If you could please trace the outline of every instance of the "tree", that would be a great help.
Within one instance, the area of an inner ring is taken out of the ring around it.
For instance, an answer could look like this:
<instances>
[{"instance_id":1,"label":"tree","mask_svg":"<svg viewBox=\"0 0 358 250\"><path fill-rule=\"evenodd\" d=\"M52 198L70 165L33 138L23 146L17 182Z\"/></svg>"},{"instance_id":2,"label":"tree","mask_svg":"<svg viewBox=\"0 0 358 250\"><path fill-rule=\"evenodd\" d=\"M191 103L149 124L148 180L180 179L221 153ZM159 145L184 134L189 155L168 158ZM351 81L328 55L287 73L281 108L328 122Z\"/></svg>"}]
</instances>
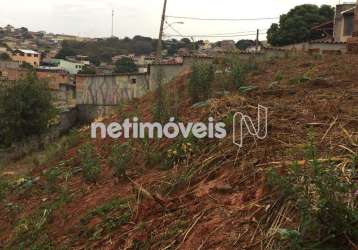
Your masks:
<instances>
[{"instance_id":1,"label":"tree","mask_svg":"<svg viewBox=\"0 0 358 250\"><path fill-rule=\"evenodd\" d=\"M322 37L322 32L312 32L311 29L315 26L323 23L328 21L332 21L334 16L334 8L327 5L323 5L319 7L315 5L307 4L297 6L289 11L288 13L280 16L279 24L273 23L267 33L267 37L268 41L271 45L277 46L281 46L291 44L298 43Z\"/></svg>"},{"instance_id":2,"label":"tree","mask_svg":"<svg viewBox=\"0 0 358 250\"><path fill-rule=\"evenodd\" d=\"M245 50L250 47L255 45L255 41L246 39L242 40L240 40L236 43L236 47L241 50Z\"/></svg>"},{"instance_id":3,"label":"tree","mask_svg":"<svg viewBox=\"0 0 358 250\"><path fill-rule=\"evenodd\" d=\"M100 66L101 62L98 56L93 56L89 57L90 64L91 63L96 66L98 66L96 67Z\"/></svg>"},{"instance_id":4,"label":"tree","mask_svg":"<svg viewBox=\"0 0 358 250\"><path fill-rule=\"evenodd\" d=\"M0 61L7 61L11 60L10 56L6 53L0 53Z\"/></svg>"},{"instance_id":5,"label":"tree","mask_svg":"<svg viewBox=\"0 0 358 250\"><path fill-rule=\"evenodd\" d=\"M57 54L55 57L55 58L60 59L64 59L68 56L75 56L76 54L76 52L71 48L67 47L63 47Z\"/></svg>"},{"instance_id":6,"label":"tree","mask_svg":"<svg viewBox=\"0 0 358 250\"><path fill-rule=\"evenodd\" d=\"M118 73L133 73L138 71L137 65L134 62L131 58L124 57L120 59L115 63L115 72Z\"/></svg>"},{"instance_id":7,"label":"tree","mask_svg":"<svg viewBox=\"0 0 358 250\"><path fill-rule=\"evenodd\" d=\"M1 88L0 89L0 144L7 146L10 146L12 142L22 141L23 140L30 136L43 134L49 128L50 122L55 116L56 112L52 102L52 96L50 91L46 82L38 80L34 74L29 74L26 78L19 80L14 83L10 83Z\"/></svg>"},{"instance_id":8,"label":"tree","mask_svg":"<svg viewBox=\"0 0 358 250\"><path fill-rule=\"evenodd\" d=\"M98 66L101 62L112 63L112 57L119 55L123 55L134 53L137 55L147 55L155 51L156 45L155 41L149 37L136 36L132 39L128 38L120 39L116 37L113 37L105 39L98 39L84 42L68 40L62 42L62 48L56 56L56 58L60 59L64 59L68 56L84 55L90 57L91 63L92 63Z\"/></svg>"},{"instance_id":9,"label":"tree","mask_svg":"<svg viewBox=\"0 0 358 250\"><path fill-rule=\"evenodd\" d=\"M212 64L202 63L195 63L192 67L192 73L190 77L188 87L189 95L191 98L192 103L194 103L207 100L210 97L212 88L212 83L215 78L215 74L213 65Z\"/></svg>"},{"instance_id":10,"label":"tree","mask_svg":"<svg viewBox=\"0 0 358 250\"><path fill-rule=\"evenodd\" d=\"M190 39L186 38L182 38L180 41L185 44L191 44L191 43Z\"/></svg>"},{"instance_id":11,"label":"tree","mask_svg":"<svg viewBox=\"0 0 358 250\"><path fill-rule=\"evenodd\" d=\"M93 68L87 65L83 67L84 68L77 73L80 74L86 74L91 75L96 74L96 70Z\"/></svg>"}]
</instances>

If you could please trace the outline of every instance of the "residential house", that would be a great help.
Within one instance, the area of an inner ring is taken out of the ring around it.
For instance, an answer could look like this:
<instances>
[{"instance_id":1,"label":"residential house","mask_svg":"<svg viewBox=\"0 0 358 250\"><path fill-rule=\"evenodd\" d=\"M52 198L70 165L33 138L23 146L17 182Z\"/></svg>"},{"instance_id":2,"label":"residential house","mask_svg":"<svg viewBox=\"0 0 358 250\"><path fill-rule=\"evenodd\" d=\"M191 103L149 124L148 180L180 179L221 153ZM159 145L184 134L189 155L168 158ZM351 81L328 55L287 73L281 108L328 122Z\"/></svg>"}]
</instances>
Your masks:
<instances>
[{"instance_id":1,"label":"residential house","mask_svg":"<svg viewBox=\"0 0 358 250\"><path fill-rule=\"evenodd\" d=\"M10 32L14 32L15 30L15 28L11 25L7 25L5 28L6 31Z\"/></svg>"},{"instance_id":2,"label":"residential house","mask_svg":"<svg viewBox=\"0 0 358 250\"><path fill-rule=\"evenodd\" d=\"M336 7L336 11L333 26L333 37L335 42L347 42L347 40L351 37L352 37L353 32L354 14L355 6L357 6L353 3L348 3L350 4L344 3L346 4L338 4Z\"/></svg>"},{"instance_id":3,"label":"residential house","mask_svg":"<svg viewBox=\"0 0 358 250\"><path fill-rule=\"evenodd\" d=\"M353 20L353 30L352 37L348 39L348 52L351 53L358 54L358 0L357 1L355 11L354 19Z\"/></svg>"},{"instance_id":4,"label":"residential house","mask_svg":"<svg viewBox=\"0 0 358 250\"><path fill-rule=\"evenodd\" d=\"M12 60L20 63L27 63L33 66L34 67L39 67L41 62L41 54L37 52L32 50L18 49L14 51L13 50L12 57L11 55Z\"/></svg>"},{"instance_id":5,"label":"residential house","mask_svg":"<svg viewBox=\"0 0 358 250\"><path fill-rule=\"evenodd\" d=\"M204 51L204 52L211 49L212 47L212 45L209 40L205 40L202 45L199 46L199 51Z\"/></svg>"},{"instance_id":6,"label":"residential house","mask_svg":"<svg viewBox=\"0 0 358 250\"><path fill-rule=\"evenodd\" d=\"M59 69L64 70L68 72L73 75L77 74L80 71L84 68L85 64L82 63L77 61L58 59L53 59L49 61L54 65L54 69Z\"/></svg>"}]
</instances>

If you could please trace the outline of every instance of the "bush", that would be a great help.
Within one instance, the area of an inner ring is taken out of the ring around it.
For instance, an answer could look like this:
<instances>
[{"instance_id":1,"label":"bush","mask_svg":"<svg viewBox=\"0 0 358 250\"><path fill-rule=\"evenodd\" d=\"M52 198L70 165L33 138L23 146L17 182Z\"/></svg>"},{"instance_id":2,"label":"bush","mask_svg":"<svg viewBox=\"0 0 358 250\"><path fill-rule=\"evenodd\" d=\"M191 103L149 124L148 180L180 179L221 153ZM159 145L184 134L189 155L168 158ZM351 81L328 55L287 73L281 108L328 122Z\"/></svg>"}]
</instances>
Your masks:
<instances>
[{"instance_id":1,"label":"bush","mask_svg":"<svg viewBox=\"0 0 358 250\"><path fill-rule=\"evenodd\" d=\"M167 150L164 165L165 168L170 168L176 165L189 160L193 155L197 149L197 142L196 138L194 138L192 134L187 138L181 138Z\"/></svg>"},{"instance_id":2,"label":"bush","mask_svg":"<svg viewBox=\"0 0 358 250\"><path fill-rule=\"evenodd\" d=\"M62 172L60 168L55 167L45 172L44 175L47 182L46 188L48 192L52 192L56 191L56 183L61 175Z\"/></svg>"},{"instance_id":3,"label":"bush","mask_svg":"<svg viewBox=\"0 0 358 250\"><path fill-rule=\"evenodd\" d=\"M51 94L46 83L37 79L34 75L30 74L24 79L19 80L14 83L10 83L0 89L0 144L10 147L11 143L21 141L30 136L43 134L50 126L50 121L56 116L56 111L52 103Z\"/></svg>"},{"instance_id":4,"label":"bush","mask_svg":"<svg viewBox=\"0 0 358 250\"><path fill-rule=\"evenodd\" d=\"M10 185L9 184L6 180L0 178L0 201L1 201L5 198L7 190L8 190Z\"/></svg>"},{"instance_id":5,"label":"bush","mask_svg":"<svg viewBox=\"0 0 358 250\"><path fill-rule=\"evenodd\" d=\"M231 65L230 77L233 85L233 88L237 90L245 84L246 74L243 65L237 60L232 60Z\"/></svg>"},{"instance_id":6,"label":"bush","mask_svg":"<svg viewBox=\"0 0 358 250\"><path fill-rule=\"evenodd\" d=\"M137 66L133 60L134 59L124 57L115 62L115 73L133 73L138 71L138 67Z\"/></svg>"},{"instance_id":7,"label":"bush","mask_svg":"<svg viewBox=\"0 0 358 250\"><path fill-rule=\"evenodd\" d=\"M299 225L297 230L291 229L280 229L281 238L288 241L289 249L350 249L352 246L352 242L358 243L358 213L357 200L354 193L357 189L357 185L354 181L357 177L357 163L354 161L344 169L339 169L337 165L332 162L322 163L316 159L316 152L312 143L306 149L307 166L299 166L295 164L290 168L286 176L280 176L272 170L268 176L270 184L278 188L280 193L286 200L292 202L299 213Z\"/></svg>"},{"instance_id":8,"label":"bush","mask_svg":"<svg viewBox=\"0 0 358 250\"><path fill-rule=\"evenodd\" d=\"M167 96L165 93L165 91L161 82L161 77L158 83L158 84L158 85L155 91L155 100L153 106L153 115L154 121L161 122L163 123L164 122L169 119L168 104Z\"/></svg>"},{"instance_id":9,"label":"bush","mask_svg":"<svg viewBox=\"0 0 358 250\"><path fill-rule=\"evenodd\" d=\"M192 67L192 75L191 75L188 88L189 88L189 94L191 98L192 103L196 103L198 102L207 100L210 97L212 89L212 83L215 77L215 74L213 66L211 64L207 64L203 63L204 64L195 63Z\"/></svg>"},{"instance_id":10,"label":"bush","mask_svg":"<svg viewBox=\"0 0 358 250\"><path fill-rule=\"evenodd\" d=\"M129 162L130 162L131 158L131 147L129 143L123 143L125 144L120 144L116 145L113 147L111 155L109 159L109 164L114 170L116 176L119 177L126 177L126 167Z\"/></svg>"},{"instance_id":11,"label":"bush","mask_svg":"<svg viewBox=\"0 0 358 250\"><path fill-rule=\"evenodd\" d=\"M90 144L85 144L79 149L79 154L81 161L83 173L83 176L87 182L96 182L100 174L101 170L99 163L98 157L97 157L94 149L92 145Z\"/></svg>"}]
</instances>

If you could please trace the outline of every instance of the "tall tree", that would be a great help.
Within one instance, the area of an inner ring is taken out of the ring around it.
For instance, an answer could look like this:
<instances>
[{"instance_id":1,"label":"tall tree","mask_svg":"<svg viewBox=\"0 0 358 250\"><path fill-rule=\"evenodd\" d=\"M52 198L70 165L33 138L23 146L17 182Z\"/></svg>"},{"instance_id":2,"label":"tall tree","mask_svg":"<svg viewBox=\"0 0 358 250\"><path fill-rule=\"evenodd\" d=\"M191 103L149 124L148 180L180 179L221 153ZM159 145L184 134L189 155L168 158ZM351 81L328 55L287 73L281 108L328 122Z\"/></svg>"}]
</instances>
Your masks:
<instances>
[{"instance_id":1,"label":"tall tree","mask_svg":"<svg viewBox=\"0 0 358 250\"><path fill-rule=\"evenodd\" d=\"M318 32L312 32L311 29L315 26L323 23L329 21L333 21L334 15L334 8L327 5L323 5L319 8L317 5L306 4L297 6L289 11L288 13L280 16L279 24L273 23L267 33L267 37L268 41L271 45L277 46L281 46L296 43L303 42L308 40L315 39L322 37L322 33Z\"/></svg>"},{"instance_id":2,"label":"tall tree","mask_svg":"<svg viewBox=\"0 0 358 250\"><path fill-rule=\"evenodd\" d=\"M255 41L246 39L242 39L244 40L240 40L236 43L236 47L241 50L245 50L250 47L255 45Z\"/></svg>"},{"instance_id":3,"label":"tall tree","mask_svg":"<svg viewBox=\"0 0 358 250\"><path fill-rule=\"evenodd\" d=\"M49 128L51 120L55 117L56 113L52 100L52 95L48 87L46 82L38 80L34 74L30 73L26 78L19 80L14 83L9 84L4 87L0 88L0 145L10 146L12 142L15 142L24 140L29 136L42 134Z\"/></svg>"},{"instance_id":4,"label":"tall tree","mask_svg":"<svg viewBox=\"0 0 358 250\"><path fill-rule=\"evenodd\" d=\"M119 59L115 64L115 72L118 73L133 73L138 71L137 65L134 62L131 58L124 57L124 58Z\"/></svg>"}]
</instances>

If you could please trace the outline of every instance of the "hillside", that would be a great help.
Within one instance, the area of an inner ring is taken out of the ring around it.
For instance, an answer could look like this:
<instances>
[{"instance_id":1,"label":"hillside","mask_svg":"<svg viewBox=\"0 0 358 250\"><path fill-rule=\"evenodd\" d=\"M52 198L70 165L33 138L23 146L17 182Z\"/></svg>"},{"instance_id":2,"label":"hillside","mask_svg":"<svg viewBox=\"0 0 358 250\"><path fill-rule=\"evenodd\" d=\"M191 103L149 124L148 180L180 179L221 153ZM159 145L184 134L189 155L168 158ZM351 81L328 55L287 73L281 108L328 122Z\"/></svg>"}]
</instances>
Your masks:
<instances>
[{"instance_id":1,"label":"hillside","mask_svg":"<svg viewBox=\"0 0 358 250\"><path fill-rule=\"evenodd\" d=\"M199 107L191 105L187 89L190 72L185 72L166 87L168 95L177 101L178 117L184 121L204 121L210 116L226 122L229 127L233 112L241 112L257 118L257 104L268 107L268 137L262 141L251 137L245 138L245 146L241 149L234 145L230 136L223 140L132 140L126 152L131 157L125 158L126 178L116 177L110 163L111 153L115 145L122 144L123 140L100 139L90 140L89 126L72 132L54 145L46 145L45 150L29 156L18 162L5 164L0 170L0 185L3 198L0 204L0 248L9 249L100 249L288 249L286 238L282 236L282 229L296 229L300 219L298 210L293 201L285 200L277 187L269 185L268 176L269 169L275 169L284 177L289 166L295 164L304 169L311 163L304 152L311 138L317 150L316 162L329 162L345 177L347 182L357 181L358 127L358 56L327 56L294 55L283 59L267 60L257 64L257 68L249 74L246 83L256 87L250 91L235 91L223 96L218 95ZM157 100L153 93L120 107L114 116L102 118L106 121L116 121L137 115L143 121L152 121L153 103ZM87 143L92 145L101 167L100 174L95 183L86 182L83 176L83 154L79 153ZM335 237L343 241L331 243L339 249L355 249L358 240L345 235ZM354 195L349 201L353 211L357 212L357 203ZM180 156L173 158L169 153L174 151ZM330 237L325 242L330 243Z\"/></svg>"}]
</instances>

